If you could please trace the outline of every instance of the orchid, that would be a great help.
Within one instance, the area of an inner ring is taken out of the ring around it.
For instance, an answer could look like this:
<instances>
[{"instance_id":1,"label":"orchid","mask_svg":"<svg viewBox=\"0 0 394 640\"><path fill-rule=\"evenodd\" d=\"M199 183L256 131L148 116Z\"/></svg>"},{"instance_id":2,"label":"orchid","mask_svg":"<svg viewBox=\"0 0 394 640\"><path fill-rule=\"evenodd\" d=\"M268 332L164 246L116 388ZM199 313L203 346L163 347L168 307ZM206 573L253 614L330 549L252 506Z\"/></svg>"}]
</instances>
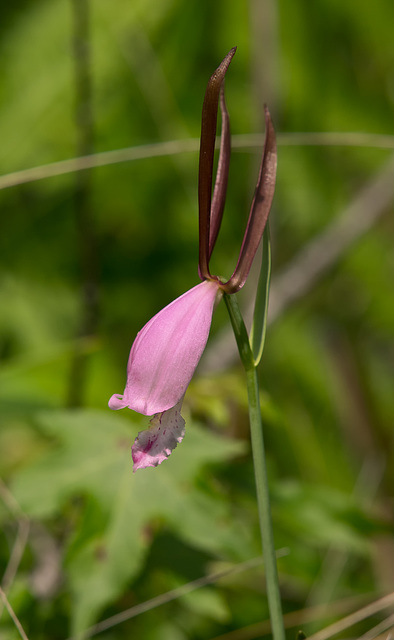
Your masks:
<instances>
[{"instance_id":1,"label":"orchid","mask_svg":"<svg viewBox=\"0 0 394 640\"><path fill-rule=\"evenodd\" d=\"M229 172L230 148L230 134L229 119L224 96L224 76L237 49L233 47L210 78L203 103L198 185L199 207L199 275L202 282L185 293L155 315L137 335L130 352L127 369L127 382L123 395L114 394L108 403L111 409L129 408L147 416L153 416L148 429L139 433L132 448L133 470L156 466L168 457L185 435L185 422L180 413L184 395L207 343L214 308L223 293L234 294L242 288L247 278L267 221L274 193L276 169L276 145L274 131L269 112L265 106L265 119L266 129L264 150L256 189L237 264L231 277L226 281L210 273L209 263L218 235L223 213ZM212 193L213 167L219 101L222 121L220 151L214 188Z\"/></svg>"}]
</instances>

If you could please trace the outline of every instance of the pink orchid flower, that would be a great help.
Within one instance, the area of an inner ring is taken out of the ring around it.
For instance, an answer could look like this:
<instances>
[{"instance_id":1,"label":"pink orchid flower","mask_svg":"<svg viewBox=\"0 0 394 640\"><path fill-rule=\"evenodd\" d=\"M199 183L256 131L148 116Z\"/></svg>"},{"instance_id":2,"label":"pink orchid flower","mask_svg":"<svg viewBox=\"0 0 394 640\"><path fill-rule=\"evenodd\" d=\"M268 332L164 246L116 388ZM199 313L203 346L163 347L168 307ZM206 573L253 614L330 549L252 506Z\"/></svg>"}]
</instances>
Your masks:
<instances>
[{"instance_id":1,"label":"pink orchid flower","mask_svg":"<svg viewBox=\"0 0 394 640\"><path fill-rule=\"evenodd\" d=\"M131 349L127 369L127 382L123 395L113 395L108 403L111 409L129 408L152 418L148 429L139 433L132 448L133 470L156 466L168 457L185 435L185 422L180 413L183 398L206 345L210 329L214 307L224 292L231 294L240 290L247 278L267 221L274 193L276 170L276 149L275 134L268 110L265 106L266 135L263 154L258 181L238 261L232 276L225 283L209 272L209 261L218 235L223 213L229 170L230 148L230 135L229 118L225 103L223 85L225 74L237 48L233 48L210 78L203 103L199 171L199 275L202 282L182 295L154 316L137 335ZM213 167L219 99L222 119L221 141L217 173L212 197Z\"/></svg>"}]
</instances>

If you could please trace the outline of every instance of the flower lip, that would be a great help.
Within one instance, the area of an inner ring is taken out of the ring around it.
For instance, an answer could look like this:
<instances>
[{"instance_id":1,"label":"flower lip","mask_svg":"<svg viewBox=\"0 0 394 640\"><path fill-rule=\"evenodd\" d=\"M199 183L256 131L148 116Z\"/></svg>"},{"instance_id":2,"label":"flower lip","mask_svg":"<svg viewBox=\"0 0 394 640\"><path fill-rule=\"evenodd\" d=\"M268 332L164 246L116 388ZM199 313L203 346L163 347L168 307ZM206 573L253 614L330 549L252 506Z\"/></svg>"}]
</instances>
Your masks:
<instances>
[{"instance_id":1,"label":"flower lip","mask_svg":"<svg viewBox=\"0 0 394 640\"><path fill-rule=\"evenodd\" d=\"M180 413L183 398L181 398L177 405L170 409L156 415L151 419L149 429L139 432L132 448L133 468L134 472L140 469L150 467L155 467L162 463L168 457L178 444L182 442L185 432L185 422Z\"/></svg>"}]
</instances>

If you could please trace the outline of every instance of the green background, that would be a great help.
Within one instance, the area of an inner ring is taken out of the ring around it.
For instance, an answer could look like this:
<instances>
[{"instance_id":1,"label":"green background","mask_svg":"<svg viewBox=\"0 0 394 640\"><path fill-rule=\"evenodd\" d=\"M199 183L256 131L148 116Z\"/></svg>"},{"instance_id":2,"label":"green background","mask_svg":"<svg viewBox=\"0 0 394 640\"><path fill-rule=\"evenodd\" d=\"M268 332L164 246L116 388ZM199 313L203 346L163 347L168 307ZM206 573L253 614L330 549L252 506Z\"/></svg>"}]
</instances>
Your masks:
<instances>
[{"instance_id":1,"label":"green background","mask_svg":"<svg viewBox=\"0 0 394 640\"><path fill-rule=\"evenodd\" d=\"M301 613L288 620L289 638L301 627L309 634L392 589L394 583L393 306L394 259L391 174L386 172L393 146L394 60L392 0L346 0L155 1L95 0L88 5L87 31L83 23L85 3L60 0L23 0L3 7L0 28L0 220L0 564L8 597L29 639L65 639L104 619L200 577L261 555L249 441L246 390L224 306L217 308L207 349L185 399L186 438L164 465L132 475L130 445L148 420L131 412L112 413L107 407L109 396L124 389L128 352L138 330L163 306L198 282L197 152L182 152L181 141L199 137L202 100L209 77L231 46L239 46L225 81L233 134L253 134L254 143L233 151L224 221L212 262L213 273L230 275L236 262L258 172L264 101L268 103L278 135L278 179L271 221L273 260L273 301L283 294L278 276L285 271L290 292L294 286L289 269L312 240L318 242L317 257L334 247L338 254L322 274L313 258L298 276L305 283L316 273L313 284L290 305L287 298L269 329L260 373L276 546L284 550L278 566L285 613L325 604L307 622ZM259 638L269 631L256 625L268 618L262 566L220 580L100 633L103 639L185 640ZM49 177L45 165L38 180L16 185L12 173L83 155L179 139L178 152ZM5 610L0 621L2 639L20 637ZM357 637L385 617L384 613L342 634ZM255 273L240 296L244 309L254 297ZM382 184L370 202L362 191L380 175ZM350 215L351 238L344 243L340 219ZM342 133L339 141L309 137L312 132ZM358 233L373 210L378 212L367 233ZM364 134L386 135L368 141Z\"/></svg>"}]
</instances>

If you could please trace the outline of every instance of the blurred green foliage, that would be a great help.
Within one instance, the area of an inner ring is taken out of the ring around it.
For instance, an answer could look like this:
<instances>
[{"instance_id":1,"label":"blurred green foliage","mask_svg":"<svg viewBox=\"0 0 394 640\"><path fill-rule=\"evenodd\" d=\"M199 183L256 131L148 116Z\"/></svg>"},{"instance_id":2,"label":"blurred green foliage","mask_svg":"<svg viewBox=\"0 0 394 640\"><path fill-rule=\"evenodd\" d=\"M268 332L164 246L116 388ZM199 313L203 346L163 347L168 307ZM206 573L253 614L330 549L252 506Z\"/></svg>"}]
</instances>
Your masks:
<instances>
[{"instance_id":1,"label":"blurred green foliage","mask_svg":"<svg viewBox=\"0 0 394 640\"><path fill-rule=\"evenodd\" d=\"M160 468L132 474L130 445L147 420L126 411L115 415L106 408L109 396L123 389L128 351L137 332L156 311L197 282L197 156L196 152L111 165L83 174L89 233L81 231L75 197L77 176L73 173L0 190L0 476L6 484L0 499L0 567L9 566L21 516L10 495L30 521L30 535L7 594L30 639L62 640L92 624L206 574L222 563L240 562L260 554L253 471L248 442L247 402L242 371L237 365L195 377L185 398L186 440ZM285 612L361 595L377 596L394 584L393 425L393 218L390 209L368 233L346 252L323 279L269 328L261 370L263 419L266 426L276 545L288 549L279 566ZM261 132L262 95L272 106L274 122L279 132L350 131L393 134L394 87L393 2L382 0L376 6L364 0L199 1L91 1L89 30L92 120L95 152L198 136L203 95L208 78L230 47L239 46L225 82L233 133ZM75 122L76 96L72 42L75 27L71 1L19 0L3 8L0 29L0 174L5 174L74 157L81 133ZM273 274L292 260L299 250L335 219L368 180L384 166L389 150L306 146L279 146L278 182L272 219ZM267 618L262 570L255 569L201 589L101 633L106 640L135 637L151 640L210 639L250 625ZM224 223L213 260L215 273L230 274L236 260L257 174L259 154L233 153ZM228 323L224 309L217 309L208 350L216 350L215 337ZM8 640L18 636L7 613L3 611L1 637ZM307 634L332 620L328 616L301 626ZM94 331L83 331L87 313L95 313ZM91 285L98 293L97 313L86 292ZM74 385L79 386L80 407L70 402ZM357 629L360 634L374 624L370 619ZM94 255L93 275L85 266Z\"/></svg>"}]
</instances>

